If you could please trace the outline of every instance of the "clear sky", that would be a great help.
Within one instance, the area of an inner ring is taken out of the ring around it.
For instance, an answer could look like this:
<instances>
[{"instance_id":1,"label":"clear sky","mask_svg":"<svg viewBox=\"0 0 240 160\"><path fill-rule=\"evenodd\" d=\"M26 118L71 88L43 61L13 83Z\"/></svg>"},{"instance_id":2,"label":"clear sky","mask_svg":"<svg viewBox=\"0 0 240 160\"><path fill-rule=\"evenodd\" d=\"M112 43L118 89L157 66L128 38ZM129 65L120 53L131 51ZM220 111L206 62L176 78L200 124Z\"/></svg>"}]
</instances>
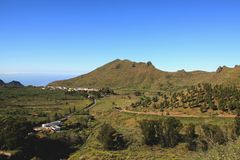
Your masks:
<instances>
[{"instance_id":1,"label":"clear sky","mask_svg":"<svg viewBox=\"0 0 240 160\"><path fill-rule=\"evenodd\" d=\"M197 69L210 71L214 70L221 65L233 66L240 63L240 0L0 0L0 74L5 73L63 74L81 74L92 70L108 62L118 58L123 59L129 59L135 61L152 61L157 68L168 71L175 71L180 69L191 70Z\"/></svg>"}]
</instances>

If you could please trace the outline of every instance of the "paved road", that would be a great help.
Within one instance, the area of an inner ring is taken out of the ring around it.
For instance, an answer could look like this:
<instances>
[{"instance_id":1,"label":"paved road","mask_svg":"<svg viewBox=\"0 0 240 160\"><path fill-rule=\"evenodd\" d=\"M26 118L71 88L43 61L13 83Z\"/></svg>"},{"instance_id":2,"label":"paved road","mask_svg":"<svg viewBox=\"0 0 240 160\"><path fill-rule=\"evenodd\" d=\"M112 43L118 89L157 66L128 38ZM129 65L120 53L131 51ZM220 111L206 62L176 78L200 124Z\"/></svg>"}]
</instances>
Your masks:
<instances>
[{"instance_id":1,"label":"paved road","mask_svg":"<svg viewBox=\"0 0 240 160\"><path fill-rule=\"evenodd\" d=\"M93 103L89 105L82 109L85 111L87 111L94 107L96 105L97 101L98 100L94 99Z\"/></svg>"},{"instance_id":2,"label":"paved road","mask_svg":"<svg viewBox=\"0 0 240 160\"><path fill-rule=\"evenodd\" d=\"M98 100L94 99L93 102L82 109L83 111L87 111L94 107L96 105L97 101ZM61 118L58 120L55 121L61 121L61 122L65 121L72 116L73 116L74 113L70 113L72 114L65 115L63 118ZM38 127L33 127L37 129L38 128L42 128L40 127L36 126ZM53 122L48 122L51 123Z\"/></svg>"}]
</instances>

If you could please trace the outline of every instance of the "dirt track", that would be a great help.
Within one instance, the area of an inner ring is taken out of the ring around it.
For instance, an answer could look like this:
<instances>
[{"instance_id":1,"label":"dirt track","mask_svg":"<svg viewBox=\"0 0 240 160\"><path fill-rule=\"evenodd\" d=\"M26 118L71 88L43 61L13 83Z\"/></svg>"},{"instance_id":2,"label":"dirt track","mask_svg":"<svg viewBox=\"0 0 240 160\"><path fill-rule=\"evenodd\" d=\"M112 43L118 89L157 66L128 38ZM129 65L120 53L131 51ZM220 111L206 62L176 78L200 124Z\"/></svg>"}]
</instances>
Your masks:
<instances>
[{"instance_id":1,"label":"dirt track","mask_svg":"<svg viewBox=\"0 0 240 160\"><path fill-rule=\"evenodd\" d=\"M224 118L234 118L237 116L228 114L223 115L213 116L201 116L193 115L181 114L177 114L174 112L169 112L169 115L168 115L164 112L142 112L132 111L124 109L116 109L120 112L130 113L142 115L152 115L163 116L178 117L188 118L191 117L189 118L193 117L193 118L195 117L196 118L200 117L205 118L217 117Z\"/></svg>"}]
</instances>

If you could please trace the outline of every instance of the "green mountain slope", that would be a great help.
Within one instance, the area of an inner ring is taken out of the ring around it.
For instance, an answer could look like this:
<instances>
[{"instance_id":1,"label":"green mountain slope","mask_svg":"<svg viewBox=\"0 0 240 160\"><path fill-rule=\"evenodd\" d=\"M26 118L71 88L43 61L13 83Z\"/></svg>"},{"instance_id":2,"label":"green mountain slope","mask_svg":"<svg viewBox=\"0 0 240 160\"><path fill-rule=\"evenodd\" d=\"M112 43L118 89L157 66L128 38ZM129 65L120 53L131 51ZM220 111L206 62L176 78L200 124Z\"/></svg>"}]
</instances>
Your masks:
<instances>
[{"instance_id":1,"label":"green mountain slope","mask_svg":"<svg viewBox=\"0 0 240 160\"><path fill-rule=\"evenodd\" d=\"M117 59L87 74L81 76L66 80L58 81L48 84L54 86L79 87L100 88L104 87L121 88L147 89L160 89L164 87L181 87L186 86L195 85L199 83L210 83L214 84L233 83L239 84L240 80L240 67L236 66L235 68L221 67L215 72L208 72L200 71L186 72L183 70L176 72L166 72L156 69L150 62L146 63L138 63L127 60L121 60Z\"/></svg>"}]
</instances>

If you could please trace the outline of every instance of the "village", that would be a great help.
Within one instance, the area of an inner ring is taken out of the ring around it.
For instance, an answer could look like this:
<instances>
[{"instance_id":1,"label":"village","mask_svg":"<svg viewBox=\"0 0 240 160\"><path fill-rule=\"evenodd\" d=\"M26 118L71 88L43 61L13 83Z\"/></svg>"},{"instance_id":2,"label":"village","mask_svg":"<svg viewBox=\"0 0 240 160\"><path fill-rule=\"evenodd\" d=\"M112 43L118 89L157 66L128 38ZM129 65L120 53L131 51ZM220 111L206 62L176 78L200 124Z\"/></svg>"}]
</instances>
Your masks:
<instances>
[{"instance_id":1,"label":"village","mask_svg":"<svg viewBox=\"0 0 240 160\"><path fill-rule=\"evenodd\" d=\"M74 88L70 88L62 86L46 86L48 87L43 87L40 89L45 90L61 90L70 92L77 91L75 92L79 91L94 92L98 92L99 90L100 89L88 88L80 88L82 87Z\"/></svg>"}]
</instances>

